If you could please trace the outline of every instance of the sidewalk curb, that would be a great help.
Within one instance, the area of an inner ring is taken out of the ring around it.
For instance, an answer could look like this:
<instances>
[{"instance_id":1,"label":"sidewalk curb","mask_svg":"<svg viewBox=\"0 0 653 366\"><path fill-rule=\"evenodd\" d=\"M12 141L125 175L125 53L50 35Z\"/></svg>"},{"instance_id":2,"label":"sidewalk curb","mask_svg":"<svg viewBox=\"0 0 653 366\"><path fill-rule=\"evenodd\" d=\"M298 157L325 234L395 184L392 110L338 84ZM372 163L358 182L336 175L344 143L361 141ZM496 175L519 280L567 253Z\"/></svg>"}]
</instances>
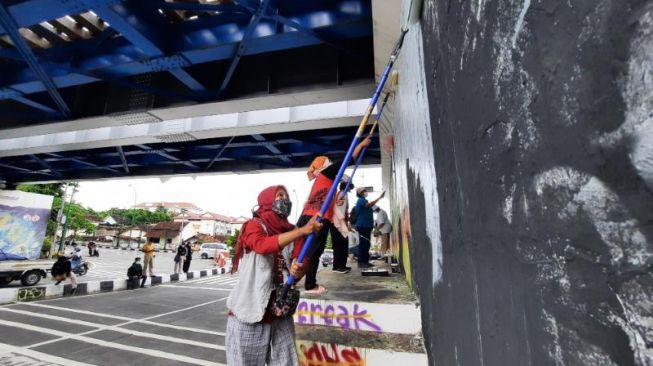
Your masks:
<instances>
[{"instance_id":1,"label":"sidewalk curb","mask_svg":"<svg viewBox=\"0 0 653 366\"><path fill-rule=\"evenodd\" d=\"M49 299L71 296L72 284L58 285L53 285L28 287L20 288L4 288L0 289L0 305L22 302ZM183 282L187 280L221 275L227 272L225 269L211 268L207 269L192 271L187 274L182 273L178 274L164 274L157 276L149 277L145 284L151 286L156 286L161 284ZM79 282L75 295L85 295L118 291L127 289L127 279L112 279L114 280Z\"/></svg>"},{"instance_id":2,"label":"sidewalk curb","mask_svg":"<svg viewBox=\"0 0 653 366\"><path fill-rule=\"evenodd\" d=\"M140 249L128 247L120 247L101 245L96 246L98 247L96 248L101 249L117 250L117 251L121 250L128 251L126 250L133 251L137 251ZM173 253L176 251L174 250L167 249L165 250L156 250L157 253Z\"/></svg>"}]
</instances>

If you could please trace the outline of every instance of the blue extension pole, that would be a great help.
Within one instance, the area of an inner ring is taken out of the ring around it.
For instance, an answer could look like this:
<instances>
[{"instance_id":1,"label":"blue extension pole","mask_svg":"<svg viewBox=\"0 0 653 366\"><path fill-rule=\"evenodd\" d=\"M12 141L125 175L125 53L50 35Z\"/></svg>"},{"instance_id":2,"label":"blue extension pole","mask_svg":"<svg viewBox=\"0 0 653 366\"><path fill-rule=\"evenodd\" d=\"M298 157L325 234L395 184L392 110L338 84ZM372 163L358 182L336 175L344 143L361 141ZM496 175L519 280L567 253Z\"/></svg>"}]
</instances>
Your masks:
<instances>
[{"instance_id":1,"label":"blue extension pole","mask_svg":"<svg viewBox=\"0 0 653 366\"><path fill-rule=\"evenodd\" d=\"M351 185L354 176L358 168L362 162L363 157L368 147L364 147L360 153L356 161L349 179L345 187L344 192L348 192L349 188ZM379 111L375 119L375 121L368 135L370 137L373 133L375 128L379 123L385 106L388 100L390 93L387 93L384 98Z\"/></svg>"},{"instance_id":2,"label":"blue extension pole","mask_svg":"<svg viewBox=\"0 0 653 366\"><path fill-rule=\"evenodd\" d=\"M401 34L395 45L395 46L377 87L371 99L365 114L353 139L339 170L320 210L320 214L317 220L322 223L322 217L327 210L333 198L339 182L342 178L355 149L361 138L368 121L372 113L390 73L393 66L401 49L405 36L408 31L407 29L402 29ZM310 233L306 240L298 258L297 259L298 263L302 263L314 239L315 235ZM279 299L284 299L289 288L294 284L295 280L293 275L289 274L280 294Z\"/></svg>"}]
</instances>

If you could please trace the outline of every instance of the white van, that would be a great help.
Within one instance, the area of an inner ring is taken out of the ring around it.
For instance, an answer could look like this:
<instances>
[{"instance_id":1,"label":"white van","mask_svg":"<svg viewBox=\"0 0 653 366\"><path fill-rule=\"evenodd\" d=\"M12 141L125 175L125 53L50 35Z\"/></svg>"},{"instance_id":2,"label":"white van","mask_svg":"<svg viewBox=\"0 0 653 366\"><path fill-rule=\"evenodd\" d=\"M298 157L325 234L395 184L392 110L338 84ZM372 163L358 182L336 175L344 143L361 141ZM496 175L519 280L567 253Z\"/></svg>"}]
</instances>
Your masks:
<instances>
[{"instance_id":1,"label":"white van","mask_svg":"<svg viewBox=\"0 0 653 366\"><path fill-rule=\"evenodd\" d=\"M229 249L227 245L223 243L205 243L201 244L199 252L201 258L204 259L213 258L217 250L223 254L227 259L229 256Z\"/></svg>"}]
</instances>

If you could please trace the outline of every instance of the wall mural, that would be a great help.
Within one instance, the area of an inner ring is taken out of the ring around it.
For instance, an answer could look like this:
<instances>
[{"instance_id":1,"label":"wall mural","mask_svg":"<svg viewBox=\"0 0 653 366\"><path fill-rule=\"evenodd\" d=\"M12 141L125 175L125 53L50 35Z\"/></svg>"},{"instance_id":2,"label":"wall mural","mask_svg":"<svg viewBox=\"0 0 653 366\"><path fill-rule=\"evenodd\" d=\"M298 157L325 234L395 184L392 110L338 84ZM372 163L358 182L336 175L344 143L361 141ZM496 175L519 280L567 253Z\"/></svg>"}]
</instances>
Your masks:
<instances>
[{"instance_id":1,"label":"wall mural","mask_svg":"<svg viewBox=\"0 0 653 366\"><path fill-rule=\"evenodd\" d=\"M45 235L50 213L53 197L49 196L19 191L0 191L0 261L8 254L18 258L36 259L40 257L40 253Z\"/></svg>"}]
</instances>

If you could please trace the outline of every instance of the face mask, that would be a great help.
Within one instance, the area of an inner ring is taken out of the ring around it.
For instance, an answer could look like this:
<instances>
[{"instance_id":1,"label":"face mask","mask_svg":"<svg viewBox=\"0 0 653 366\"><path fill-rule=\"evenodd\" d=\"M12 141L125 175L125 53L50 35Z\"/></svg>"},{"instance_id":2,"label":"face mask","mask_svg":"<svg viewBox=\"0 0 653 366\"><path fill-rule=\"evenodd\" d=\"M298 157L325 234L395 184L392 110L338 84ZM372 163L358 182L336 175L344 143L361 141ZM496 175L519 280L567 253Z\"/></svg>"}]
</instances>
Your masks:
<instances>
[{"instance_id":1,"label":"face mask","mask_svg":"<svg viewBox=\"0 0 653 366\"><path fill-rule=\"evenodd\" d=\"M363 197L367 197L368 195L369 194L365 191L363 194Z\"/></svg>"},{"instance_id":2,"label":"face mask","mask_svg":"<svg viewBox=\"0 0 653 366\"><path fill-rule=\"evenodd\" d=\"M276 213L285 218L289 216L292 208L292 202L288 199L282 199L278 200L275 200L272 206L272 211Z\"/></svg>"}]
</instances>

